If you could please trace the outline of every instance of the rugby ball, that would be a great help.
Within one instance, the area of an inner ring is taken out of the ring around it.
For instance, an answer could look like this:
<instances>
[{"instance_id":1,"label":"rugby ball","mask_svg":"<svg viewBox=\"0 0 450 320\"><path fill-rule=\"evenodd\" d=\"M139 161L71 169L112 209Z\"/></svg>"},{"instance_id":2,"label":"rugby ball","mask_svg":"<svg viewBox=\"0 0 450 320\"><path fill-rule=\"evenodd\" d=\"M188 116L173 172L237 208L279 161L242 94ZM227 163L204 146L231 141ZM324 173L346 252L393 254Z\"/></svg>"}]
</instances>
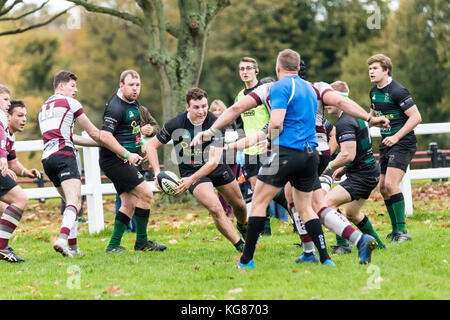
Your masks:
<instances>
[{"instance_id":1,"label":"rugby ball","mask_svg":"<svg viewBox=\"0 0 450 320\"><path fill-rule=\"evenodd\" d=\"M180 180L176 174L170 171L160 171L160 172L157 176L157 182L160 189L165 193L169 195L174 195L179 184L178 181Z\"/></svg>"}]
</instances>

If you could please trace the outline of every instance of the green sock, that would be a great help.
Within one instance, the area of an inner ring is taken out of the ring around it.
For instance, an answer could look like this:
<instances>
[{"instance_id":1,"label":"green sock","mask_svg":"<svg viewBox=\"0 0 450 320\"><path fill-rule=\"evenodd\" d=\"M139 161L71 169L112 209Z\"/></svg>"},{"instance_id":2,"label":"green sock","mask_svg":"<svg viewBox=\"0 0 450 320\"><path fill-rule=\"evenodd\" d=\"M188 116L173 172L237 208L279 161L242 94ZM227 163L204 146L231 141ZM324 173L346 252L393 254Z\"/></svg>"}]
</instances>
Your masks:
<instances>
[{"instance_id":1,"label":"green sock","mask_svg":"<svg viewBox=\"0 0 450 320\"><path fill-rule=\"evenodd\" d=\"M396 219L395 216L394 211L392 207L392 203L391 199L384 201L390 218L392 227L392 233L398 232L397 231Z\"/></svg>"},{"instance_id":2,"label":"green sock","mask_svg":"<svg viewBox=\"0 0 450 320\"><path fill-rule=\"evenodd\" d=\"M372 236L376 239L379 248L384 248L385 246L379 237L377 233L373 227L370 221L367 217L368 216L364 216L363 220L356 225L357 227L362 233L367 234Z\"/></svg>"},{"instance_id":3,"label":"green sock","mask_svg":"<svg viewBox=\"0 0 450 320\"><path fill-rule=\"evenodd\" d=\"M406 222L405 205L404 198L402 193L399 193L392 196L391 197L392 209L393 209L396 221L396 227L397 231L401 231L406 232Z\"/></svg>"},{"instance_id":4,"label":"green sock","mask_svg":"<svg viewBox=\"0 0 450 320\"><path fill-rule=\"evenodd\" d=\"M338 247L339 246L349 246L349 244L348 240L343 237L336 234L336 239Z\"/></svg>"},{"instance_id":5,"label":"green sock","mask_svg":"<svg viewBox=\"0 0 450 320\"><path fill-rule=\"evenodd\" d=\"M119 211L117 214L115 219L113 232L110 241L108 245L108 247L113 247L111 248L117 247L120 245L122 237L129 223L130 219L130 218L121 212Z\"/></svg>"},{"instance_id":6,"label":"green sock","mask_svg":"<svg viewBox=\"0 0 450 320\"><path fill-rule=\"evenodd\" d=\"M147 234L147 227L150 213L150 209L144 209L136 207L135 209L136 225L136 243L141 243L139 244L147 243L148 239Z\"/></svg>"}]
</instances>

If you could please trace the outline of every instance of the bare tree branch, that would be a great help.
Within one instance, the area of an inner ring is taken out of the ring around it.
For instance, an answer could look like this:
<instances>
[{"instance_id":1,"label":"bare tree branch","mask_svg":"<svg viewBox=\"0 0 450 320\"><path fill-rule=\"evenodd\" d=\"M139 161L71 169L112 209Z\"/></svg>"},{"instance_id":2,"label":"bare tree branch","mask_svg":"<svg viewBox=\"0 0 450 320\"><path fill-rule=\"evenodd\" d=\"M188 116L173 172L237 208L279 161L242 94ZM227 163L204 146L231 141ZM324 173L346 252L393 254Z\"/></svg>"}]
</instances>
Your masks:
<instances>
[{"instance_id":1,"label":"bare tree branch","mask_svg":"<svg viewBox=\"0 0 450 320\"><path fill-rule=\"evenodd\" d=\"M10 11L18 4L24 2L21 0L15 0L10 6L5 8L6 9L2 9L6 3L8 1L6 0L1 0L0 3L0 16L2 16L6 14Z\"/></svg>"},{"instance_id":2,"label":"bare tree branch","mask_svg":"<svg viewBox=\"0 0 450 320\"><path fill-rule=\"evenodd\" d=\"M76 6L73 6L66 9L55 15L51 18L43 22L29 26L25 28L20 28L3 32L0 32L0 36L4 36L13 34L17 34L41 27L49 24L64 14L71 9L75 7Z\"/></svg>"},{"instance_id":3,"label":"bare tree branch","mask_svg":"<svg viewBox=\"0 0 450 320\"><path fill-rule=\"evenodd\" d=\"M207 5L207 10L205 22L208 26L216 16L226 7L232 4L230 0L216 0L211 2L211 3Z\"/></svg>"},{"instance_id":4,"label":"bare tree branch","mask_svg":"<svg viewBox=\"0 0 450 320\"><path fill-rule=\"evenodd\" d=\"M42 9L42 8L50 1L48 0L45 2L40 6L28 12L16 17L10 17L0 18L0 21L14 21L19 20ZM1 17L1 13L0 15Z\"/></svg>"},{"instance_id":5,"label":"bare tree branch","mask_svg":"<svg viewBox=\"0 0 450 320\"><path fill-rule=\"evenodd\" d=\"M66 0L73 3L82 6L87 10L91 12L94 12L106 14L118 17L125 20L129 21L137 25L142 27L143 23L142 19L136 16L129 13L106 7L95 5L86 1L87 0Z\"/></svg>"}]
</instances>

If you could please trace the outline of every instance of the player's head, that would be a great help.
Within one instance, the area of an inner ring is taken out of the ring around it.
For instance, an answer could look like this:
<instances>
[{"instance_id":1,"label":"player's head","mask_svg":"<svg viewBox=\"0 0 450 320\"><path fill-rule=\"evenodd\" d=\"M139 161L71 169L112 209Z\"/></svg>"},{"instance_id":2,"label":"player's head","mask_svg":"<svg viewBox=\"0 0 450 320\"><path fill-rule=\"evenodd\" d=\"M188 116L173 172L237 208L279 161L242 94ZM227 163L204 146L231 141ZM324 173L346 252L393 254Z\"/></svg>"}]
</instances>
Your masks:
<instances>
[{"instance_id":1,"label":"player's head","mask_svg":"<svg viewBox=\"0 0 450 320\"><path fill-rule=\"evenodd\" d=\"M367 62L369 69L369 75L371 83L378 83L390 76L392 71L392 63L390 58L382 54L376 54L368 59Z\"/></svg>"},{"instance_id":2,"label":"player's head","mask_svg":"<svg viewBox=\"0 0 450 320\"><path fill-rule=\"evenodd\" d=\"M280 76L281 75L286 73L291 74L298 74L298 72L300 68L300 55L295 51L291 49L285 49L278 54L276 65L276 72L279 79L281 79Z\"/></svg>"},{"instance_id":3,"label":"player's head","mask_svg":"<svg viewBox=\"0 0 450 320\"><path fill-rule=\"evenodd\" d=\"M307 76L307 70L305 62L302 60L300 60L300 69L298 73L299 77L303 79L304 80L306 80Z\"/></svg>"},{"instance_id":4,"label":"player's head","mask_svg":"<svg viewBox=\"0 0 450 320\"><path fill-rule=\"evenodd\" d=\"M1 84L0 85L0 109L6 113L8 110L10 106L10 90L5 86Z\"/></svg>"},{"instance_id":5,"label":"player's head","mask_svg":"<svg viewBox=\"0 0 450 320\"><path fill-rule=\"evenodd\" d=\"M77 89L76 82L78 78L77 77L74 73L67 71L64 70L59 72L55 75L53 82L55 93L58 93L68 97L74 98L74 97L78 90Z\"/></svg>"},{"instance_id":6,"label":"player's head","mask_svg":"<svg viewBox=\"0 0 450 320\"><path fill-rule=\"evenodd\" d=\"M120 78L120 90L122 94L124 99L130 102L135 101L138 97L140 93L141 86L141 82L139 74L135 71L130 69L131 70L126 70L121 73Z\"/></svg>"},{"instance_id":7,"label":"player's head","mask_svg":"<svg viewBox=\"0 0 450 320\"><path fill-rule=\"evenodd\" d=\"M205 119L207 115L208 109L208 105L207 92L200 88L192 88L187 92L186 97L186 109L189 115L189 120L195 124L201 124Z\"/></svg>"},{"instance_id":8,"label":"player's head","mask_svg":"<svg viewBox=\"0 0 450 320\"><path fill-rule=\"evenodd\" d=\"M338 80L330 84L331 87L340 95L347 98L349 94L349 88L346 82ZM331 105L326 105L326 108L329 114L339 114L340 110L338 107Z\"/></svg>"},{"instance_id":9,"label":"player's head","mask_svg":"<svg viewBox=\"0 0 450 320\"><path fill-rule=\"evenodd\" d=\"M259 72L257 60L251 57L243 57L240 61L238 66L239 74L241 78L242 81L248 83L252 82L257 81L257 76Z\"/></svg>"},{"instance_id":10,"label":"player's head","mask_svg":"<svg viewBox=\"0 0 450 320\"><path fill-rule=\"evenodd\" d=\"M215 100L211 102L209 109L209 112L213 113L215 116L219 117L227 108L223 101L218 99Z\"/></svg>"},{"instance_id":11,"label":"player's head","mask_svg":"<svg viewBox=\"0 0 450 320\"><path fill-rule=\"evenodd\" d=\"M22 132L24 129L27 120L26 115L27 114L26 107L23 101L19 100L12 100L11 105L8 111L8 124L11 133L18 132L16 131Z\"/></svg>"}]
</instances>

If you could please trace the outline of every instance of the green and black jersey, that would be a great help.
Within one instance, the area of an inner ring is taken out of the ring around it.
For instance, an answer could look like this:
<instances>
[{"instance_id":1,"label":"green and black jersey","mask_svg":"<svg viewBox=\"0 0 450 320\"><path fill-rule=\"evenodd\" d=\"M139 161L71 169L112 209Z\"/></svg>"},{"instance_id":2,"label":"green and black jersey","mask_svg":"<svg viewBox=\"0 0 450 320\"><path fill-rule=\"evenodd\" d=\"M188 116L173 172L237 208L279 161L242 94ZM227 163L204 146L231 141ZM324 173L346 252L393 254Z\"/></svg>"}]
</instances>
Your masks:
<instances>
[{"instance_id":1,"label":"green and black jersey","mask_svg":"<svg viewBox=\"0 0 450 320\"><path fill-rule=\"evenodd\" d=\"M392 79L387 85L382 88L375 86L370 90L371 107L377 116L385 116L390 122L390 128L382 128L381 131L382 138L394 135L396 133L404 126L408 119L408 117L405 113L406 110L415 105L415 103L407 89L403 87L400 83ZM402 142L411 143L416 143L416 138L413 130L400 139Z\"/></svg>"},{"instance_id":2,"label":"green and black jersey","mask_svg":"<svg viewBox=\"0 0 450 320\"><path fill-rule=\"evenodd\" d=\"M188 112L184 112L171 119L166 122L156 137L161 143L166 144L171 140L173 140L174 147L177 158L178 165L180 170L185 169L199 169L208 161L209 153L209 146L211 145L219 147L223 147L224 143L224 130L221 130L222 133L214 136L212 140L196 146L189 146L192 140L196 134L209 129L217 119L217 117L209 111L203 123L196 125L193 124L188 117Z\"/></svg>"},{"instance_id":3,"label":"green and black jersey","mask_svg":"<svg viewBox=\"0 0 450 320\"><path fill-rule=\"evenodd\" d=\"M140 150L142 143L140 129L140 120L139 105L137 101L129 103L120 98L116 93L108 103L104 112L102 130L104 130L112 133L116 140L126 149L131 152L136 153ZM107 148L101 147L100 152L100 158L115 157L117 156Z\"/></svg>"},{"instance_id":4,"label":"green and black jersey","mask_svg":"<svg viewBox=\"0 0 450 320\"><path fill-rule=\"evenodd\" d=\"M373 153L371 139L369 129L366 122L360 119L357 119L343 112L336 123L336 138L339 145L343 142L352 141L356 141L356 154L353 161L345 166L345 172L353 172L360 171L364 169L372 168L376 163Z\"/></svg>"}]
</instances>

